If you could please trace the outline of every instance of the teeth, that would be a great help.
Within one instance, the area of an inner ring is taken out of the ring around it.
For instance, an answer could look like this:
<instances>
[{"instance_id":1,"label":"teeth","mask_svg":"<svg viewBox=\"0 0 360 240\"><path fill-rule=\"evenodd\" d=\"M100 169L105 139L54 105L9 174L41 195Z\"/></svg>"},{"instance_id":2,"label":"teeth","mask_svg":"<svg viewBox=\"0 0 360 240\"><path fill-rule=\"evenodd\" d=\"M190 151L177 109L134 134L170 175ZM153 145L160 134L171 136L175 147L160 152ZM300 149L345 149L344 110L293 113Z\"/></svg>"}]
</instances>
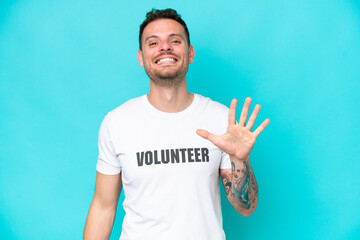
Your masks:
<instances>
[{"instance_id":1,"label":"teeth","mask_svg":"<svg viewBox=\"0 0 360 240\"><path fill-rule=\"evenodd\" d=\"M165 62L175 62L175 59L171 58L163 58L165 59L161 59L156 63L159 64Z\"/></svg>"}]
</instances>

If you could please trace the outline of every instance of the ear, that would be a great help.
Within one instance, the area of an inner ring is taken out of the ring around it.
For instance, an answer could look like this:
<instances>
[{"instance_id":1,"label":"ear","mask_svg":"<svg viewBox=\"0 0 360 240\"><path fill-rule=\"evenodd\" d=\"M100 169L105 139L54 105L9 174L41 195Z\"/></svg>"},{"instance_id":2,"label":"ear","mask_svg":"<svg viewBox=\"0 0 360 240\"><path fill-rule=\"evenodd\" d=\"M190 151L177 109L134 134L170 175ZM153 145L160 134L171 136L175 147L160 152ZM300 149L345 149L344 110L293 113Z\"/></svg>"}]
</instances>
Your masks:
<instances>
[{"instance_id":1,"label":"ear","mask_svg":"<svg viewBox=\"0 0 360 240\"><path fill-rule=\"evenodd\" d=\"M142 52L139 48L137 55L138 61L141 67L144 67L143 59Z\"/></svg>"},{"instance_id":2,"label":"ear","mask_svg":"<svg viewBox=\"0 0 360 240\"><path fill-rule=\"evenodd\" d=\"M194 60L195 52L194 48L191 44L189 47L189 64L192 64Z\"/></svg>"}]
</instances>

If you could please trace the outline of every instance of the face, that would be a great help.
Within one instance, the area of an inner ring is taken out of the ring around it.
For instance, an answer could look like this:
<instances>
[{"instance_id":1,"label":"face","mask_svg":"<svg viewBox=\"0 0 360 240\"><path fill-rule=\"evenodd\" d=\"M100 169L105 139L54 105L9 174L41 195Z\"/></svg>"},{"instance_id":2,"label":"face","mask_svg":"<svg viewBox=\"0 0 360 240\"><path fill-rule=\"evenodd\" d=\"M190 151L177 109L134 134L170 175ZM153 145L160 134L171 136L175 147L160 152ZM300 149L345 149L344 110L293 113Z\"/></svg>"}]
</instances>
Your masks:
<instances>
[{"instance_id":1,"label":"face","mask_svg":"<svg viewBox=\"0 0 360 240\"><path fill-rule=\"evenodd\" d=\"M176 87L184 80L188 69L188 65L192 63L195 53L193 47L188 45L185 31L182 25L174 20L170 19L158 19L148 24L144 30L142 38L142 50L138 50L138 59L140 66L144 67L147 74L153 83L162 87Z\"/></svg>"}]
</instances>

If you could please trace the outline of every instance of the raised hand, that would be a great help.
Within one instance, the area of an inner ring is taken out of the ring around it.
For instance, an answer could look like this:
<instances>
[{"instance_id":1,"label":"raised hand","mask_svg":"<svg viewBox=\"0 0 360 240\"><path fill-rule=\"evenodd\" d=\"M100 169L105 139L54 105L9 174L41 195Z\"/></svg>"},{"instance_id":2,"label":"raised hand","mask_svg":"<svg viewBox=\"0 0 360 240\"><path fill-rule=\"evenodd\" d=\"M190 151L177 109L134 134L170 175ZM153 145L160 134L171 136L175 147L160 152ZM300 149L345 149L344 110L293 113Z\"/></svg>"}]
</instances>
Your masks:
<instances>
[{"instance_id":1,"label":"raised hand","mask_svg":"<svg viewBox=\"0 0 360 240\"><path fill-rule=\"evenodd\" d=\"M245 161L247 159L254 145L256 140L259 135L268 125L270 121L269 119L264 120L262 124L253 132L251 131L259 112L261 108L259 104L256 105L246 125L245 124L247 119L250 106L252 100L249 96L245 101L241 114L240 119L238 125L236 122L236 110L237 100L233 99L230 106L229 117L229 125L226 133L220 136L217 136L203 129L199 129L195 132L202 137L210 141L222 150L230 155L230 157Z\"/></svg>"}]
</instances>

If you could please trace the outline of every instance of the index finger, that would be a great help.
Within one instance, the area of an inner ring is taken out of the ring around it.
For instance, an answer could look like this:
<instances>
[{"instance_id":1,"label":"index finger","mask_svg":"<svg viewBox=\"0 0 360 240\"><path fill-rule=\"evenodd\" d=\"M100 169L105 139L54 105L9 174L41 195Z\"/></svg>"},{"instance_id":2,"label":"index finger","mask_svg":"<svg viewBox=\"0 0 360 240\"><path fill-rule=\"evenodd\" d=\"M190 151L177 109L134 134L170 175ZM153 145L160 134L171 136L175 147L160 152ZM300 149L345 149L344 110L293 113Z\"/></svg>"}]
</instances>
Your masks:
<instances>
[{"instance_id":1,"label":"index finger","mask_svg":"<svg viewBox=\"0 0 360 240\"><path fill-rule=\"evenodd\" d=\"M233 125L236 124L236 112L237 100L235 99L233 99L230 106L229 115L229 125Z\"/></svg>"}]
</instances>

